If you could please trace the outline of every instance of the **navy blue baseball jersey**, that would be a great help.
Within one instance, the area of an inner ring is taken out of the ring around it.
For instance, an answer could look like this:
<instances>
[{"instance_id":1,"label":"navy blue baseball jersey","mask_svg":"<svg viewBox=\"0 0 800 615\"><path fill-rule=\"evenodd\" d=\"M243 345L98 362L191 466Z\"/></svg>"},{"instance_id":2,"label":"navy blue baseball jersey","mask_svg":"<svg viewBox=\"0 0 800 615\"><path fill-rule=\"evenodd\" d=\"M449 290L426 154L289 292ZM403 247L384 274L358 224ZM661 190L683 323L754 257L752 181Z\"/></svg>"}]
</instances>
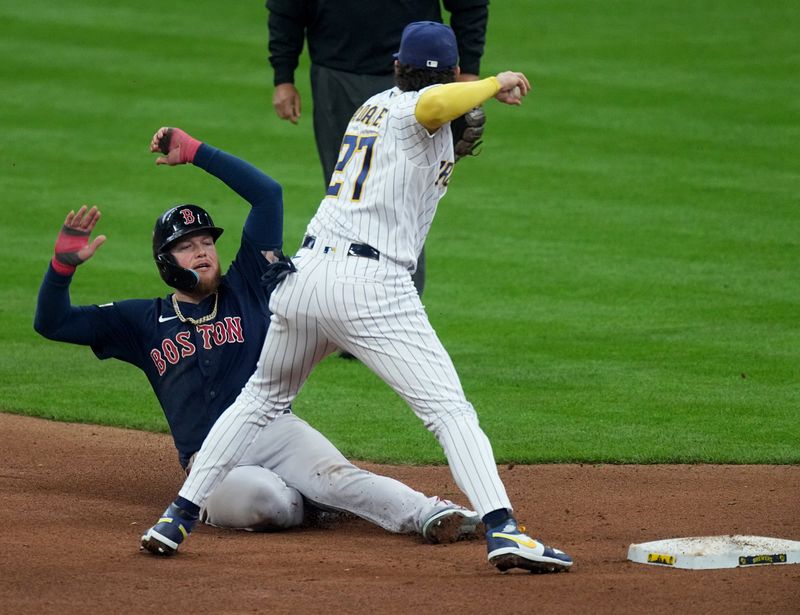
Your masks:
<instances>
[{"instance_id":1,"label":"navy blue baseball jersey","mask_svg":"<svg viewBox=\"0 0 800 615\"><path fill-rule=\"evenodd\" d=\"M73 276L62 276L49 267L40 289L35 322L35 330L52 339L91 346L100 359L115 358L135 365L145 373L163 409L184 467L193 453L197 451L217 418L234 400L255 369L269 322L268 295L260 281L268 263L261 251L280 249L282 240L282 191L279 184L248 163L204 143L195 155L194 164L221 179L250 203L252 208L245 223L238 253L221 280L216 318L204 324L193 325L180 319L173 308L171 293L164 298L126 300L99 306L70 306L69 285ZM179 302L179 309L185 318L198 319L212 312L215 299L213 295L198 304Z\"/></svg>"}]
</instances>

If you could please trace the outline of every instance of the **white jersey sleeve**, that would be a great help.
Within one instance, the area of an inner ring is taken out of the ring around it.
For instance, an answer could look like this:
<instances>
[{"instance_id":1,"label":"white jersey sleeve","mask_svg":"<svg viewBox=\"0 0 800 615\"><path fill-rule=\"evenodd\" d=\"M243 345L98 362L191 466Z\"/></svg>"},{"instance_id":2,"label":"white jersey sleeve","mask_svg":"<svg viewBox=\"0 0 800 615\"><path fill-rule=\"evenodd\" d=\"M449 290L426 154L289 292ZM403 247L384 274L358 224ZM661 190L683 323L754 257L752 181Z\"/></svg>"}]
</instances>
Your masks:
<instances>
[{"instance_id":1,"label":"white jersey sleeve","mask_svg":"<svg viewBox=\"0 0 800 615\"><path fill-rule=\"evenodd\" d=\"M367 244L378 250L383 258L390 259L413 271L435 213L438 202L445 194L454 162L452 139L449 123L431 135L417 120L414 113L420 92L404 92L394 88L373 96L357 109L348 125L337 162L326 195L308 228L309 234Z\"/></svg>"}]
</instances>

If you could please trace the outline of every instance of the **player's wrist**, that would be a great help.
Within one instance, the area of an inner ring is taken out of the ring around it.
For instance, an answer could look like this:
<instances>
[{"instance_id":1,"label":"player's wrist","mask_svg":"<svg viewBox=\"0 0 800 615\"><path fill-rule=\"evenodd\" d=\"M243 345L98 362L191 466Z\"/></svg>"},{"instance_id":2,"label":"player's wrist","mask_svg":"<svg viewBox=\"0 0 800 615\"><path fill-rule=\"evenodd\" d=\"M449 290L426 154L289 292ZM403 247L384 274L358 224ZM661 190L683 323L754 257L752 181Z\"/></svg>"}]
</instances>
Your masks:
<instances>
[{"instance_id":1,"label":"player's wrist","mask_svg":"<svg viewBox=\"0 0 800 615\"><path fill-rule=\"evenodd\" d=\"M192 139L186 146L181 148L181 156L184 161L190 163L194 163L195 157L198 150L202 142Z\"/></svg>"},{"instance_id":2,"label":"player's wrist","mask_svg":"<svg viewBox=\"0 0 800 615\"><path fill-rule=\"evenodd\" d=\"M64 225L60 231L55 244L54 255L51 262L55 270L62 275L72 275L78 265L82 263L83 259L78 254L80 250L87 246L90 232Z\"/></svg>"},{"instance_id":3,"label":"player's wrist","mask_svg":"<svg viewBox=\"0 0 800 615\"><path fill-rule=\"evenodd\" d=\"M502 87L502 86L497 76L491 76L487 78L486 77L485 81L491 82L496 89L493 95L495 95L501 91Z\"/></svg>"},{"instance_id":4,"label":"player's wrist","mask_svg":"<svg viewBox=\"0 0 800 615\"><path fill-rule=\"evenodd\" d=\"M170 145L175 145L180 148L180 158L182 163L193 163L197 152L202 142L196 139L184 131L178 128L173 128L173 133L172 137L173 141Z\"/></svg>"},{"instance_id":5,"label":"player's wrist","mask_svg":"<svg viewBox=\"0 0 800 615\"><path fill-rule=\"evenodd\" d=\"M59 261L57 255L54 255L51 260L51 266L55 272L63 276L69 276L73 275L77 268L77 265L70 265Z\"/></svg>"}]
</instances>

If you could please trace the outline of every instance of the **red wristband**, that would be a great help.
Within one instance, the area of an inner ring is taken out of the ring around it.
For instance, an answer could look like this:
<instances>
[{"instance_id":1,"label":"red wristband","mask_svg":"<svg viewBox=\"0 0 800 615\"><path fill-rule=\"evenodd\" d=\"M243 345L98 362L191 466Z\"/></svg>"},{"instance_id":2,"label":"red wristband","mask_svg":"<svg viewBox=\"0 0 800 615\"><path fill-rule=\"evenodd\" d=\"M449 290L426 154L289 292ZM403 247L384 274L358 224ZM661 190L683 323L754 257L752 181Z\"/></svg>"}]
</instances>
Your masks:
<instances>
[{"instance_id":1,"label":"red wristband","mask_svg":"<svg viewBox=\"0 0 800 615\"><path fill-rule=\"evenodd\" d=\"M187 162L192 163L197 151L201 145L201 141L195 139L179 128L172 128L171 146L180 146L181 158L181 162Z\"/></svg>"},{"instance_id":2,"label":"red wristband","mask_svg":"<svg viewBox=\"0 0 800 615\"><path fill-rule=\"evenodd\" d=\"M54 270L61 275L66 276L71 275L76 271L76 266L72 265L67 265L57 260L55 255L51 260L51 264Z\"/></svg>"}]
</instances>

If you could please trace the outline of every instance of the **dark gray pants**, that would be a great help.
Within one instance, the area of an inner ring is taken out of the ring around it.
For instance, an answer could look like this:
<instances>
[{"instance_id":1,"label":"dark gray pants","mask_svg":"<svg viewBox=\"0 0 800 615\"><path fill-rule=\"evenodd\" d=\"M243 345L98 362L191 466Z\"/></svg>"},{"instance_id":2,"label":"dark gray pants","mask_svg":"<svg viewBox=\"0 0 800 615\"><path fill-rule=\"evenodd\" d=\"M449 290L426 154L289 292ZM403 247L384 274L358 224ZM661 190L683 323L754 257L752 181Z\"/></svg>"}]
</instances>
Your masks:
<instances>
[{"instance_id":1,"label":"dark gray pants","mask_svg":"<svg viewBox=\"0 0 800 615\"><path fill-rule=\"evenodd\" d=\"M356 109L370 97L394 86L394 75L364 75L336 70L312 64L310 74L312 91L314 132L326 189L338 158L342 140L350 119ZM424 246L418 258L417 268L412 278L419 295L423 293L425 282L425 253Z\"/></svg>"}]
</instances>

